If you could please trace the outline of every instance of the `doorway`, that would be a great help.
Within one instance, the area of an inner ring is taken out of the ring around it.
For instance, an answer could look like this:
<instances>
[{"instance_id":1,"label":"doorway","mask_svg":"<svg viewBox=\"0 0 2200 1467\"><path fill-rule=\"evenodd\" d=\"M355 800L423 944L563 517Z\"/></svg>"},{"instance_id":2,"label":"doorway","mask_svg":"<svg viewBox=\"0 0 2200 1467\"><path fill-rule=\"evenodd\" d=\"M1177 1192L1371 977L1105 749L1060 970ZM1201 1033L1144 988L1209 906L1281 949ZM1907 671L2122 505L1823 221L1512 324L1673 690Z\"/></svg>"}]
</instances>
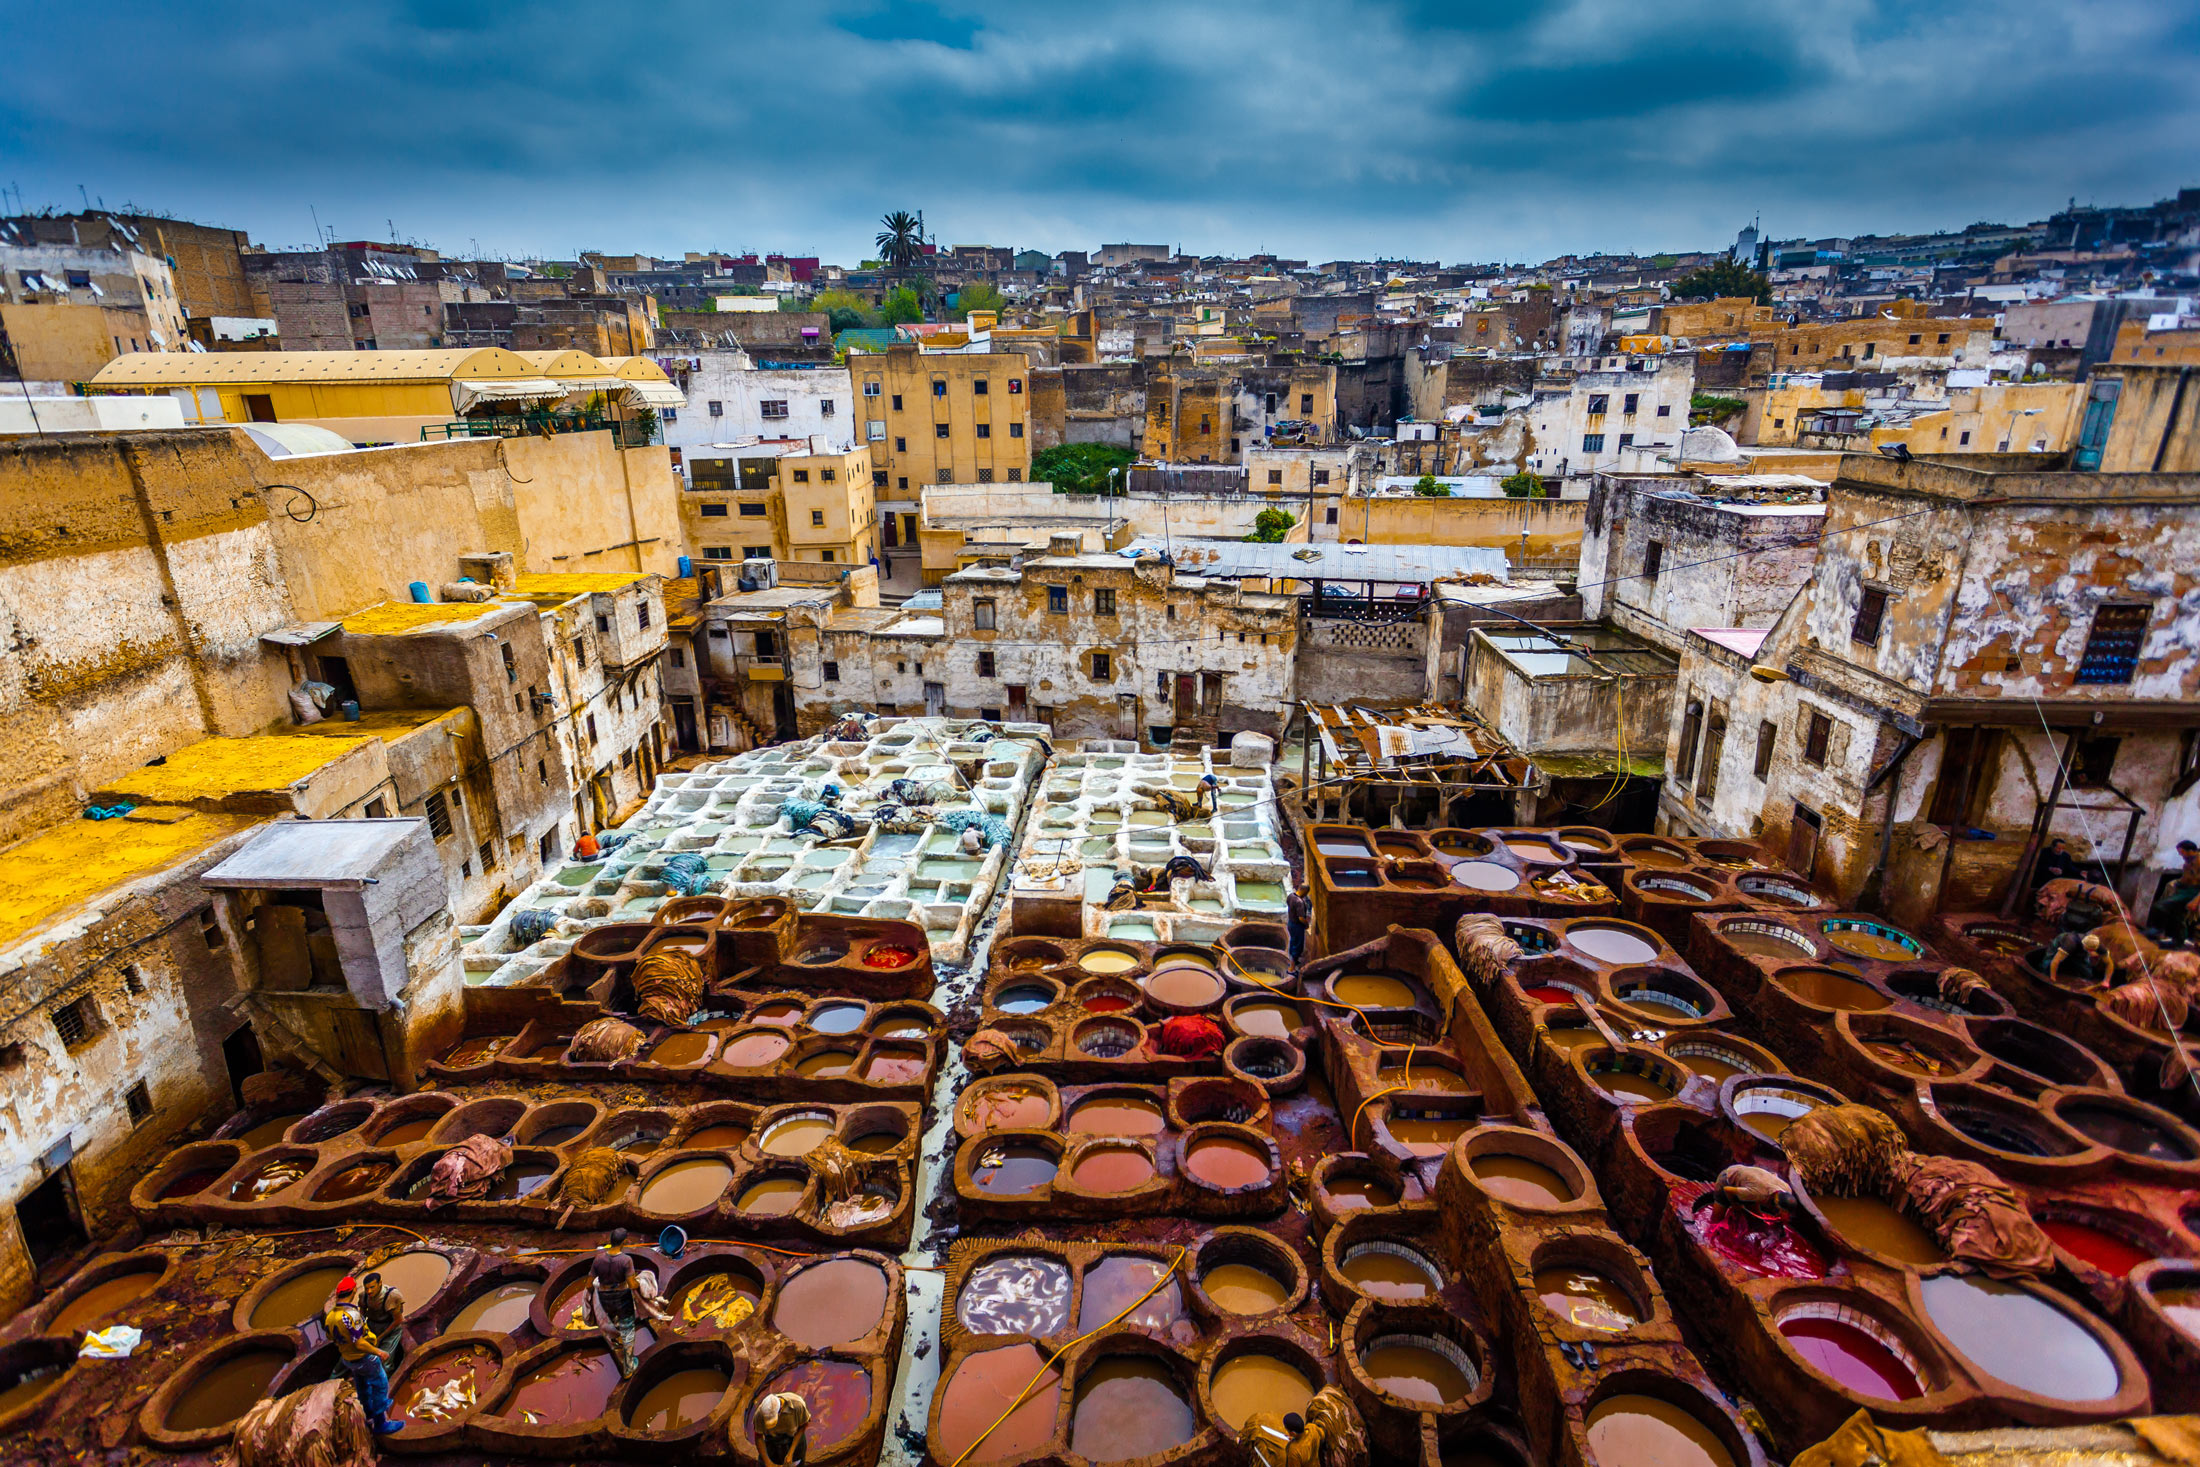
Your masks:
<instances>
[{"instance_id":1,"label":"doorway","mask_svg":"<svg viewBox=\"0 0 2200 1467\"><path fill-rule=\"evenodd\" d=\"M335 655L319 654L315 659L319 672L319 680L334 688L329 700L331 708L339 708L344 702L358 702L358 696L347 658Z\"/></svg>"},{"instance_id":2,"label":"doorway","mask_svg":"<svg viewBox=\"0 0 2200 1467\"><path fill-rule=\"evenodd\" d=\"M1029 722L1029 713L1027 685L1006 685L1007 709L1007 720L1013 722Z\"/></svg>"},{"instance_id":3,"label":"doorway","mask_svg":"<svg viewBox=\"0 0 2200 1467\"><path fill-rule=\"evenodd\" d=\"M249 422L277 422L277 416L272 400L272 396L268 394L244 394L243 399Z\"/></svg>"},{"instance_id":4,"label":"doorway","mask_svg":"<svg viewBox=\"0 0 2200 1467\"><path fill-rule=\"evenodd\" d=\"M927 717L942 717L945 711L945 692L943 684L929 681L924 683L923 690L925 713Z\"/></svg>"},{"instance_id":5,"label":"doorway","mask_svg":"<svg viewBox=\"0 0 2200 1467\"><path fill-rule=\"evenodd\" d=\"M42 1270L48 1263L69 1256L89 1242L89 1237L82 1223L71 1164L65 1163L15 1204L16 1220L35 1271Z\"/></svg>"},{"instance_id":6,"label":"doorway","mask_svg":"<svg viewBox=\"0 0 2200 1467\"><path fill-rule=\"evenodd\" d=\"M1795 805L1789 835L1787 861L1790 868L1808 880L1815 876L1815 863L1823 821L1818 813L1799 803Z\"/></svg>"},{"instance_id":7,"label":"doorway","mask_svg":"<svg viewBox=\"0 0 2200 1467\"><path fill-rule=\"evenodd\" d=\"M233 1093L241 1104L241 1084L247 1077L263 1072L265 1067L263 1052L251 1025L245 1022L222 1041L222 1053Z\"/></svg>"}]
</instances>

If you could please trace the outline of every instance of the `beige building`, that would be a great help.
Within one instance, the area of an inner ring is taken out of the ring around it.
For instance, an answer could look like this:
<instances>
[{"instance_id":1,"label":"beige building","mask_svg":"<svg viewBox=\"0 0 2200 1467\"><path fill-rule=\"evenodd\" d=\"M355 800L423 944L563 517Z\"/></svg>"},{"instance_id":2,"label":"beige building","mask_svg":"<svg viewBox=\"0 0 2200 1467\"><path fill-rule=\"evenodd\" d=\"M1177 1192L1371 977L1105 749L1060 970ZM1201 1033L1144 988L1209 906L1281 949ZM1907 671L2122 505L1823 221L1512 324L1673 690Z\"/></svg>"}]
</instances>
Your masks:
<instances>
[{"instance_id":1,"label":"beige building","mask_svg":"<svg viewBox=\"0 0 2200 1467\"><path fill-rule=\"evenodd\" d=\"M1027 358L1019 353L932 353L911 345L893 345L882 353L851 353L848 364L862 426L858 446L869 449L872 484L888 497L905 500L926 484L1020 482L1028 475L1031 448L1028 436Z\"/></svg>"},{"instance_id":2,"label":"beige building","mask_svg":"<svg viewBox=\"0 0 2200 1467\"><path fill-rule=\"evenodd\" d=\"M167 262L136 250L49 243L11 243L10 224L0 222L0 372L29 381L76 383L87 381L114 359L127 354L180 351L189 340L185 317Z\"/></svg>"},{"instance_id":3,"label":"beige building","mask_svg":"<svg viewBox=\"0 0 2200 1467\"><path fill-rule=\"evenodd\" d=\"M880 531L870 454L866 444L847 450L788 455L779 459L777 481L784 538L780 559L846 565L868 564L876 550Z\"/></svg>"}]
</instances>

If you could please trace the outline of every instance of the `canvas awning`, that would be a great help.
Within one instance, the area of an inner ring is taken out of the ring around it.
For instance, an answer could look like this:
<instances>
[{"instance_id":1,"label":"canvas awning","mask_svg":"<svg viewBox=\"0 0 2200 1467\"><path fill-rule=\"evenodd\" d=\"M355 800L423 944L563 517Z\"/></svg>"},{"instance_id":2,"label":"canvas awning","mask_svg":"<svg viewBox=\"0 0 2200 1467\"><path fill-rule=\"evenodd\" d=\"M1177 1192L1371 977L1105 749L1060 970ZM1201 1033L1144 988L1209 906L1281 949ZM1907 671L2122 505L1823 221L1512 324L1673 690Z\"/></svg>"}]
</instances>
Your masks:
<instances>
[{"instance_id":1,"label":"canvas awning","mask_svg":"<svg viewBox=\"0 0 2200 1467\"><path fill-rule=\"evenodd\" d=\"M295 647L307 646L340 630L342 623L335 621L290 623L261 634L261 640L277 645Z\"/></svg>"},{"instance_id":2,"label":"canvas awning","mask_svg":"<svg viewBox=\"0 0 2200 1467\"><path fill-rule=\"evenodd\" d=\"M495 380L454 379L451 385L454 409L463 415L481 404L556 401L572 390L570 386L541 376Z\"/></svg>"},{"instance_id":3,"label":"canvas awning","mask_svg":"<svg viewBox=\"0 0 2200 1467\"><path fill-rule=\"evenodd\" d=\"M619 383L625 390L625 400L631 405L655 408L669 407L676 409L686 405L685 395L669 382L624 380Z\"/></svg>"}]
</instances>

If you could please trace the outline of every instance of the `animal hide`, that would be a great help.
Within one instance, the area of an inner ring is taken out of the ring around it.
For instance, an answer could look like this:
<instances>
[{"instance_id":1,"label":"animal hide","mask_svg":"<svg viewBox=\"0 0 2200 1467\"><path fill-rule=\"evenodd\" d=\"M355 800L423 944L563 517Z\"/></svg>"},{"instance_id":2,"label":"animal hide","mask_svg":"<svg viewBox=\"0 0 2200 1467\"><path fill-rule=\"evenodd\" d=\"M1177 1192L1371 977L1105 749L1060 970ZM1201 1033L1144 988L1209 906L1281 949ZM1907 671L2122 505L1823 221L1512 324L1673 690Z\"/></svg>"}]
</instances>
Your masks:
<instances>
[{"instance_id":1,"label":"animal hide","mask_svg":"<svg viewBox=\"0 0 2200 1467\"><path fill-rule=\"evenodd\" d=\"M239 1467L374 1467L376 1456L374 1438L356 1392L347 1380L331 1380L256 1402L240 1418L234 1430L233 1442Z\"/></svg>"},{"instance_id":2,"label":"animal hide","mask_svg":"<svg viewBox=\"0 0 2200 1467\"><path fill-rule=\"evenodd\" d=\"M1460 917L1455 930L1455 943L1461 965L1482 988L1490 987L1509 972L1513 963L1523 955L1523 949L1506 933L1501 919L1484 914L1471 914Z\"/></svg>"},{"instance_id":3,"label":"animal hide","mask_svg":"<svg viewBox=\"0 0 2200 1467\"><path fill-rule=\"evenodd\" d=\"M1793 1173L1813 1195L1847 1197L1884 1195L1887 1177L1896 1158L1906 1153L1906 1141L1895 1121L1876 1109L1854 1104L1816 1108L1792 1123L1780 1139Z\"/></svg>"},{"instance_id":4,"label":"animal hide","mask_svg":"<svg viewBox=\"0 0 2200 1467\"><path fill-rule=\"evenodd\" d=\"M2006 1279L2047 1274L2057 1266L2050 1240L2032 1219L2021 1197L1988 1168L1952 1157L1920 1155L1906 1151L1894 1160L1889 1177L1891 1188L1885 1195L1930 1227L1952 1259L1972 1263L1997 1278ZM1792 1126L1782 1139L1792 1158Z\"/></svg>"},{"instance_id":5,"label":"animal hide","mask_svg":"<svg viewBox=\"0 0 2200 1467\"><path fill-rule=\"evenodd\" d=\"M596 1063L613 1062L631 1057L641 1046L643 1033L633 1025L615 1017L606 1016L583 1026L576 1034L568 1052L570 1057L578 1061Z\"/></svg>"},{"instance_id":6,"label":"animal hide","mask_svg":"<svg viewBox=\"0 0 2200 1467\"><path fill-rule=\"evenodd\" d=\"M431 1210L444 1203L478 1196L487 1191L512 1159L513 1148L500 1138L475 1134L460 1142L438 1160L431 1171L424 1206Z\"/></svg>"},{"instance_id":7,"label":"animal hide","mask_svg":"<svg viewBox=\"0 0 2200 1467\"><path fill-rule=\"evenodd\" d=\"M669 949L649 952L636 961L632 975L637 1010L642 1017L673 1027L685 1027L698 1010L707 983L700 962L693 953Z\"/></svg>"},{"instance_id":8,"label":"animal hide","mask_svg":"<svg viewBox=\"0 0 2200 1467\"><path fill-rule=\"evenodd\" d=\"M621 1190L633 1164L618 1152L608 1147L591 1147L583 1152L568 1165L560 1183L559 1198L565 1205L556 1225L562 1229L576 1209L596 1207L608 1201Z\"/></svg>"}]
</instances>

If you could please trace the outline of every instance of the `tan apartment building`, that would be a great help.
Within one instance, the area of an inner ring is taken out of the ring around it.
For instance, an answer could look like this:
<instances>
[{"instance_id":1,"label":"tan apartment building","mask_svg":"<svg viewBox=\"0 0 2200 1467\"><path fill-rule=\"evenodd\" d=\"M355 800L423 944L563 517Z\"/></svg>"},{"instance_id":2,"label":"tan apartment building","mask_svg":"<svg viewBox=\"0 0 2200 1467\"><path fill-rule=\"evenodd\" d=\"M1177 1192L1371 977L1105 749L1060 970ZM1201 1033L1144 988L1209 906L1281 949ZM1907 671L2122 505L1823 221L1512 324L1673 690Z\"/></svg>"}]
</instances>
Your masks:
<instances>
[{"instance_id":1,"label":"tan apartment building","mask_svg":"<svg viewBox=\"0 0 2200 1467\"><path fill-rule=\"evenodd\" d=\"M851 354L848 364L863 429L858 445L869 450L871 484L897 499L907 498L927 483L1022 482L1028 474L1031 448L1028 432L1027 358L1021 353L926 353L914 344L895 345L880 353Z\"/></svg>"},{"instance_id":2,"label":"tan apartment building","mask_svg":"<svg viewBox=\"0 0 2200 1467\"><path fill-rule=\"evenodd\" d=\"M876 550L880 532L871 455L867 445L859 444L854 449L783 456L778 462L777 486L781 507L780 521L784 542L779 559L849 565L868 564Z\"/></svg>"}]
</instances>

